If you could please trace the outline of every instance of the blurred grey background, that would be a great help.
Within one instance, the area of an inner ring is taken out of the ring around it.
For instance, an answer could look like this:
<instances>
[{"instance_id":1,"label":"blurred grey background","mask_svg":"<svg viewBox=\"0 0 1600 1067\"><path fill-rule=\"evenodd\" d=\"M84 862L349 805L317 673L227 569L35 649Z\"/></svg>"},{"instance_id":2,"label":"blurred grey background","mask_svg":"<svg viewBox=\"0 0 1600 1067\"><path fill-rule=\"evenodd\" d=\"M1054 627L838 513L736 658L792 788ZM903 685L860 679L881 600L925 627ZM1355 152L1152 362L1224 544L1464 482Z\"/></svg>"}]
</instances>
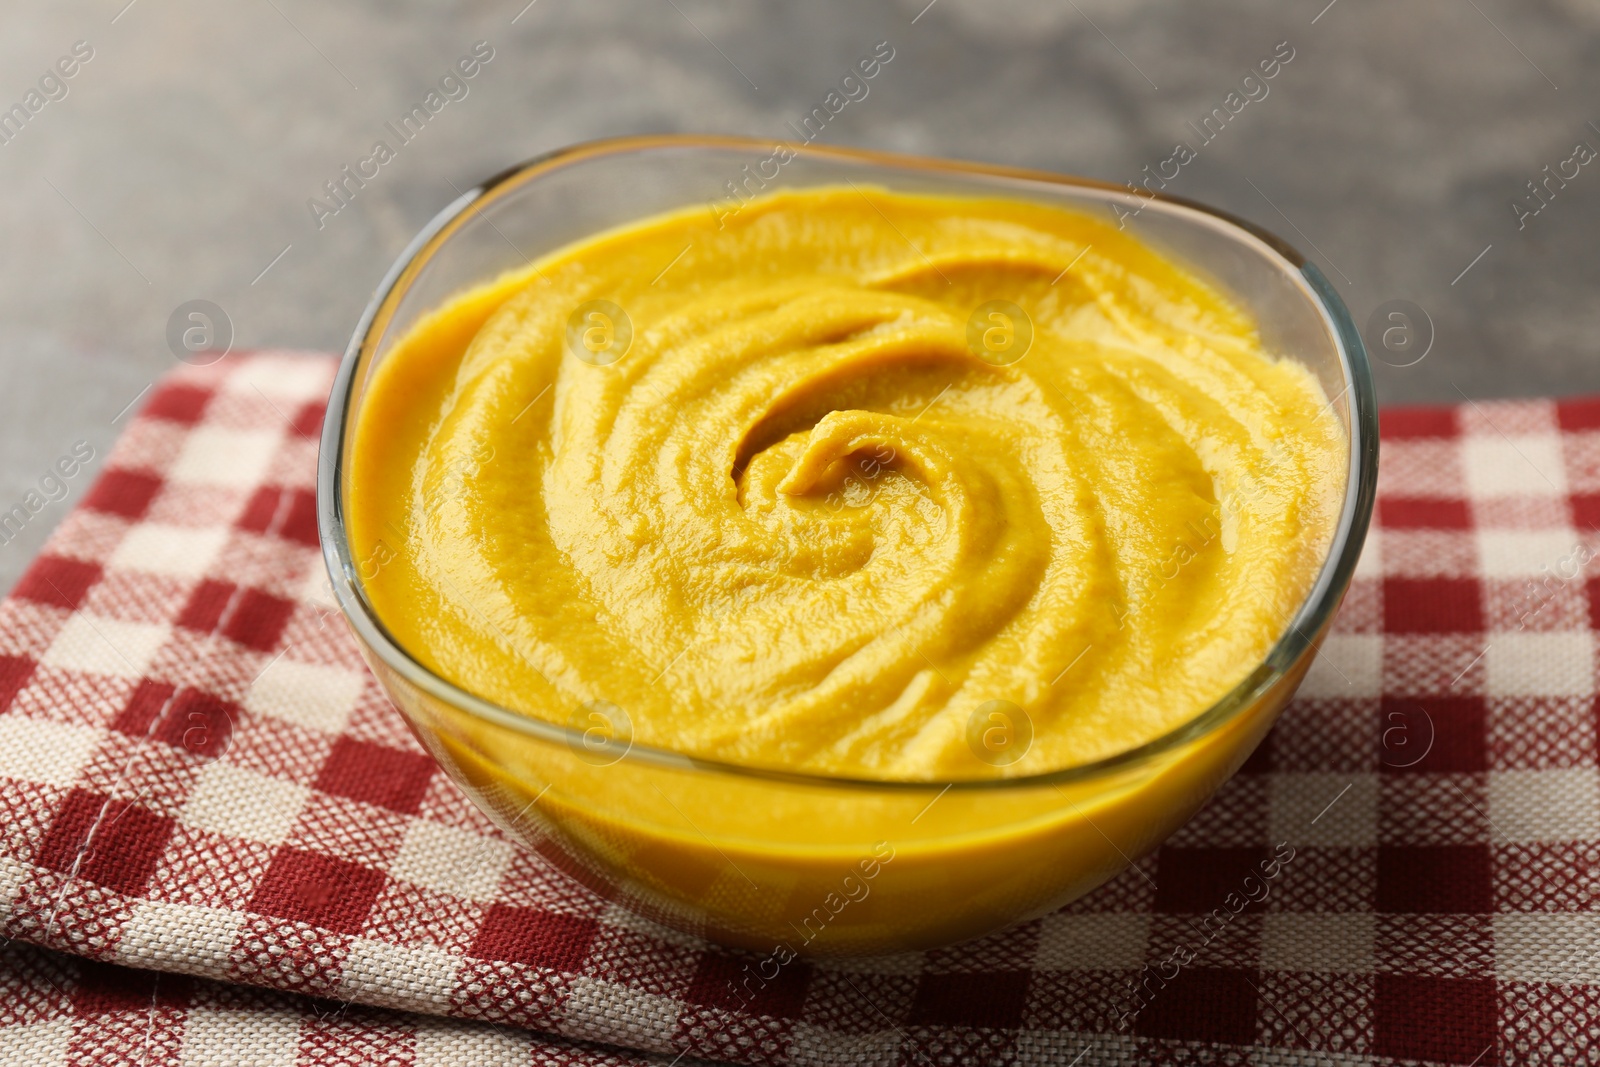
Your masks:
<instances>
[{"instance_id":1,"label":"blurred grey background","mask_svg":"<svg viewBox=\"0 0 1600 1067\"><path fill-rule=\"evenodd\" d=\"M463 188L515 161L576 141L634 132L711 131L780 138L882 40L895 58L825 130L821 141L1052 169L1125 183L1170 155L1258 62L1287 40L1295 56L1168 187L1170 192L1215 204L1275 231L1307 253L1339 287L1360 325L1385 301L1406 299L1424 309L1437 335L1421 363L1377 367L1385 403L1600 390L1599 164L1569 162L1579 141L1600 150L1600 4L1590 0L1200 0L807 0L803 3L690 0L351 0L337 5L300 0L9 0L0 37L0 109L20 103L80 40L94 53L0 142L0 511L10 507L79 438L104 455L127 405L174 360L166 334L175 307L199 298L217 303L232 321L235 345L341 350L372 288L412 235ZM481 40L494 59L320 231L307 204ZM71 499L52 505L0 551L0 588L7 588L89 479L76 478ZM1574 178L1549 181L1543 203L1526 184L1563 168Z\"/></svg>"}]
</instances>

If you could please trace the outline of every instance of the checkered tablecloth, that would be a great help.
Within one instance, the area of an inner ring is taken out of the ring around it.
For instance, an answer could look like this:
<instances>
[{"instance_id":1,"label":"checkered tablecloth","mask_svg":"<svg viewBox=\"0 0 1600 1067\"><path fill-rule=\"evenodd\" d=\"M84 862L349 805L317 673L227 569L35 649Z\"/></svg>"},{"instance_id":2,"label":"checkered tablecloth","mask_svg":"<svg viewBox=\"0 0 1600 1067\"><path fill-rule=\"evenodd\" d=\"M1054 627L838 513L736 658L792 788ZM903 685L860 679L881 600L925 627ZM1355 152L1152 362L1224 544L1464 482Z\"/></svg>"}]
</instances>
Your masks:
<instances>
[{"instance_id":1,"label":"checkered tablecloth","mask_svg":"<svg viewBox=\"0 0 1600 1067\"><path fill-rule=\"evenodd\" d=\"M730 986L748 958L640 921L508 843L432 765L365 670L327 594L312 507L316 436L334 364L323 358L269 352L176 371L161 383L0 612L0 935L97 962L92 966L13 946L0 1013L0 1062L54 1067L95 1027L156 1028L164 1062L201 1063L230 1027L281 1050L337 1029L339 1041L398 1041L394 1062L449 1062L430 1049L460 1041L459 1063L486 1061L472 1042L519 1042L506 1060L600 1054L511 1035L513 1028L660 1054L766 1065L1149 1062L1551 1064L1596 1062L1600 1040L1600 774L1596 761L1595 642L1600 620L1600 401L1490 403L1388 413L1378 521L1342 614L1298 697L1242 772L1161 849L1072 907L979 942L911 957L791 966L747 1003ZM100 1010L140 987L158 1008ZM341 1004L490 1022L477 1028ZM147 978L110 965L210 979ZM193 999L170 1009L161 998L176 986ZM242 991L216 982L263 987L301 998ZM93 994L114 973L122 993Z\"/></svg>"},{"instance_id":2,"label":"checkered tablecloth","mask_svg":"<svg viewBox=\"0 0 1600 1067\"><path fill-rule=\"evenodd\" d=\"M61 954L17 941L0 947L0 1063L28 1067L406 1067L667 1067L670 1059L540 1036L527 1030L368 1007L154 971L143 971Z\"/></svg>"}]
</instances>

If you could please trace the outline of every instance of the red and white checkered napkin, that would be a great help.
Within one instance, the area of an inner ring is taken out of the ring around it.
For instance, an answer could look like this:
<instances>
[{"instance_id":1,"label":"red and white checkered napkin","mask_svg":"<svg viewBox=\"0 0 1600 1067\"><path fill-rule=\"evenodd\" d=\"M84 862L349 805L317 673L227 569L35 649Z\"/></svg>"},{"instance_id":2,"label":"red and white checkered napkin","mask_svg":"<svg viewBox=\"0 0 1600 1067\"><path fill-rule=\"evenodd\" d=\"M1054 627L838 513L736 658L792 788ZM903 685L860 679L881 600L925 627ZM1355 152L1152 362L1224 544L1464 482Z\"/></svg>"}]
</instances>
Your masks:
<instances>
[{"instance_id":1,"label":"red and white checkered napkin","mask_svg":"<svg viewBox=\"0 0 1600 1067\"><path fill-rule=\"evenodd\" d=\"M13 942L0 949L0 1063L10 1067L176 1067L598 1067L669 1067L669 1058L544 1037L526 1030L374 1008L103 963Z\"/></svg>"},{"instance_id":2,"label":"red and white checkered napkin","mask_svg":"<svg viewBox=\"0 0 1600 1067\"><path fill-rule=\"evenodd\" d=\"M263 354L175 372L126 431L96 484L0 610L0 934L97 960L394 1009L494 1022L638 1050L755 1064L1122 1063L1204 1059L1279 1064L1415 1059L1457 1064L1594 1062L1600 1048L1600 777L1596 761L1595 642L1600 603L1600 401L1489 403L1445 410L1389 413L1378 524L1338 624L1298 698L1245 769L1159 852L1064 911L961 948L891 959L787 966L749 1002L730 983L752 961L632 917L501 838L421 752L366 671L326 596L313 519L314 438L334 366L324 358ZM432 1035L461 1034L464 1063L484 1031L351 1012L339 1024L362 1038L396 1025ZM161 1023L185 1058L225 1025L208 1006ZM208 987L200 1003L253 1005L255 995Z\"/></svg>"}]
</instances>

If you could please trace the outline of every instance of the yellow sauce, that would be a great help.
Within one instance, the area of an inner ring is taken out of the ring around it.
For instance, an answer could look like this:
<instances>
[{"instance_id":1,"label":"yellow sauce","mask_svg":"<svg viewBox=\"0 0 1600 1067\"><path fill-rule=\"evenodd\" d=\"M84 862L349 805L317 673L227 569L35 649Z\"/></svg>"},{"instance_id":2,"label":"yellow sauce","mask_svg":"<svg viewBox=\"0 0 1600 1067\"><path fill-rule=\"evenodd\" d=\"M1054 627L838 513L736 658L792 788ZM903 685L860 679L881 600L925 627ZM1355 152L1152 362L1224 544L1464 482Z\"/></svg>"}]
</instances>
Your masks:
<instances>
[{"instance_id":1,"label":"yellow sauce","mask_svg":"<svg viewBox=\"0 0 1600 1067\"><path fill-rule=\"evenodd\" d=\"M1250 319L1215 289L1117 229L1082 216L1020 201L921 197L847 186L773 194L720 221L703 209L657 217L580 242L447 303L414 326L373 372L355 430L349 496L351 540L371 603L401 645L439 674L500 705L563 724L599 722L644 744L740 763L872 778L928 779L1027 774L1093 761L1153 739L1201 713L1262 659L1314 582L1343 498L1344 433L1309 372L1264 350Z\"/></svg>"}]
</instances>

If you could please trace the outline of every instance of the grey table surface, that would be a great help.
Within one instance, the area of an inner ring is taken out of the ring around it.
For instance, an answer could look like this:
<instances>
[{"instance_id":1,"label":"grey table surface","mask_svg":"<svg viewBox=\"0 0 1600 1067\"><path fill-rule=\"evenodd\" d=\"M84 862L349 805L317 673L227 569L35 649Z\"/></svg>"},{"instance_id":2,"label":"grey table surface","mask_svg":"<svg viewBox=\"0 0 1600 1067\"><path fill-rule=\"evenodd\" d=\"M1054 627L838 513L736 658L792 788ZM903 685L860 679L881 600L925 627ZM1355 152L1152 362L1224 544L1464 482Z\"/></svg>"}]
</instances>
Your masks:
<instances>
[{"instance_id":1,"label":"grey table surface","mask_svg":"<svg viewBox=\"0 0 1600 1067\"><path fill-rule=\"evenodd\" d=\"M239 346L341 349L376 282L412 235L461 189L511 163L576 141L634 132L707 131L780 138L882 40L896 57L823 133L822 141L1051 169L1125 183L1165 158L1282 41L1295 56L1172 183L1168 191L1214 204L1280 233L1323 267L1361 324L1386 300L1413 300L1435 324L1433 349L1415 366L1378 366L1380 396L1387 403L1598 391L1600 166L1569 164L1580 141L1600 149L1600 5L1590 0L1198 0L925 0L714 3L709 0L352 0L336 5L297 0L9 0L0 37L0 105L43 103L0 147L0 507L9 508L79 439L103 456L131 399L175 360L167 342L168 319L182 302L205 298L225 309ZM495 58L346 208L319 229L307 202L480 40ZM7 588L87 483L85 477L0 551L0 588ZM61 83L40 80L82 40L93 56ZM1549 166L1579 172L1536 202L1526 186Z\"/></svg>"}]
</instances>

